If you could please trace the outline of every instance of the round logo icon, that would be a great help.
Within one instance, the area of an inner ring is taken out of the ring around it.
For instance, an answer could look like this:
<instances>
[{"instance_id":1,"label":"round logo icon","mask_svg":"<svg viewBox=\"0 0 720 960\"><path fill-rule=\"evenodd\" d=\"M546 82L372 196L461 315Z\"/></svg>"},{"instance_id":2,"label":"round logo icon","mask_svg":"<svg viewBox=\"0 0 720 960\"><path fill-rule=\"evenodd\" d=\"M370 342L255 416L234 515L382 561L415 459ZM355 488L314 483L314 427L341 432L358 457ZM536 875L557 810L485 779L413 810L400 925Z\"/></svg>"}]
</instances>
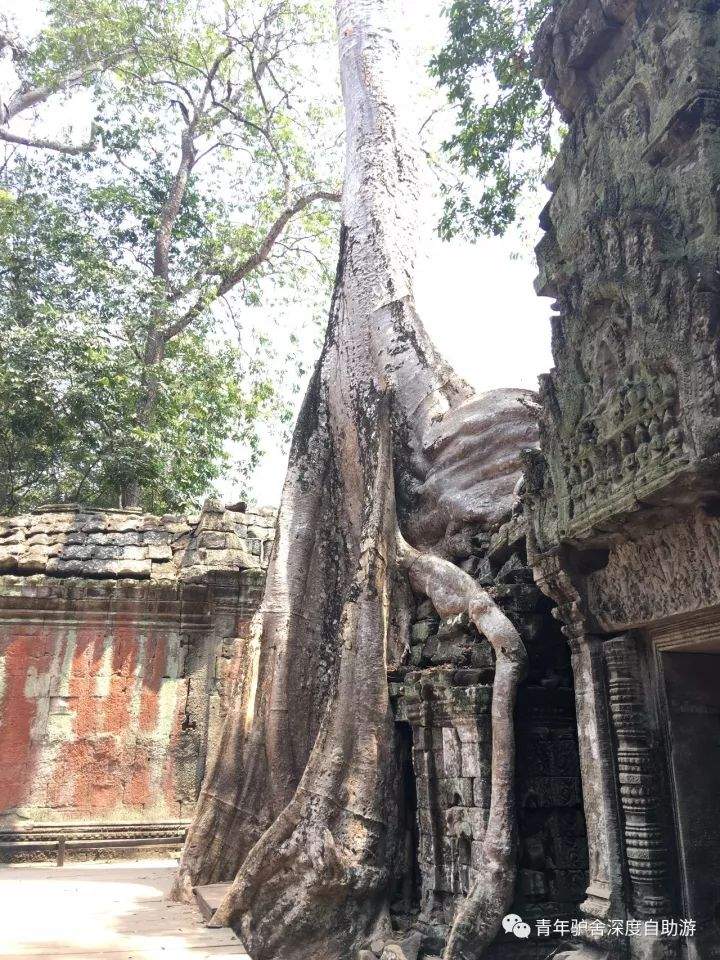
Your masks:
<instances>
[{"instance_id":1,"label":"round logo icon","mask_svg":"<svg viewBox=\"0 0 720 960\"><path fill-rule=\"evenodd\" d=\"M502 926L506 933L513 933L517 938L526 939L530 936L531 929L530 925L523 921L519 915L515 914L507 914L502 921Z\"/></svg>"}]
</instances>

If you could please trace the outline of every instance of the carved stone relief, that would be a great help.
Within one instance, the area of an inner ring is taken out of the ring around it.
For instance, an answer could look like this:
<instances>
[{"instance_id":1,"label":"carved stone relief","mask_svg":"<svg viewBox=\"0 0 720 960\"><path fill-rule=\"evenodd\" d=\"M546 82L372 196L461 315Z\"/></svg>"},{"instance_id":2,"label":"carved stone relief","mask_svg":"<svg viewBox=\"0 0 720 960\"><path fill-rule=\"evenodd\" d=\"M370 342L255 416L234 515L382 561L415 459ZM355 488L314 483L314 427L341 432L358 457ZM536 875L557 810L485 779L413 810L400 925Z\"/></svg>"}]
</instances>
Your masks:
<instances>
[{"instance_id":1,"label":"carved stone relief","mask_svg":"<svg viewBox=\"0 0 720 960\"><path fill-rule=\"evenodd\" d=\"M639 660L636 646L637 640L630 634L605 642L604 651L607 666L610 709L616 742L616 757L620 799L622 810L625 853L631 889L632 906L636 916L655 918L669 916L673 907L668 892L670 882L667 825L661 813L664 798L659 773L661 759L653 745L647 717L647 707L643 699Z\"/></svg>"},{"instance_id":2,"label":"carved stone relief","mask_svg":"<svg viewBox=\"0 0 720 960\"><path fill-rule=\"evenodd\" d=\"M535 63L569 130L546 181L553 194L540 217L544 235L537 248L539 294L555 298L552 326L553 369L541 379L540 451L526 452L524 504L528 527L528 553L538 584L554 601L572 650L590 873L585 912L604 919L620 911L630 918L658 918L678 910L678 849L662 731L658 672L644 640L628 630L648 624L651 633L667 625L716 618L720 603L720 191L720 29L715 6L663 0L607 2L559 0L539 31ZM621 945L605 940L602 948L645 960L667 960L693 944L640 937Z\"/></svg>"}]
</instances>

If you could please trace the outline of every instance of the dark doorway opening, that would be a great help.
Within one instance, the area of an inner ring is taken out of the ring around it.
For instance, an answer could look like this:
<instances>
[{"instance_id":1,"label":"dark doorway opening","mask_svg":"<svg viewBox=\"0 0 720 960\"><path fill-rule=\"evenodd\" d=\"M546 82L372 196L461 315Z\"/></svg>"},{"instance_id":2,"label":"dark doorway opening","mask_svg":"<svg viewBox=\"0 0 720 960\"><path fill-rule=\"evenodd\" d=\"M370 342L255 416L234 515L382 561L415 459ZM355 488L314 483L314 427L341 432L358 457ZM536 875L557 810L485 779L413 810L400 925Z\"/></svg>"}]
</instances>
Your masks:
<instances>
[{"instance_id":1,"label":"dark doorway opening","mask_svg":"<svg viewBox=\"0 0 720 960\"><path fill-rule=\"evenodd\" d=\"M403 869L394 907L405 913L412 913L418 911L420 906L421 882L418 853L419 847L418 805L415 775L412 759L413 738L411 725L403 720L395 724L397 751L400 762L401 789L400 830L403 841Z\"/></svg>"},{"instance_id":2,"label":"dark doorway opening","mask_svg":"<svg viewBox=\"0 0 720 960\"><path fill-rule=\"evenodd\" d=\"M695 936L687 938L688 960L718 960L720 956L720 763L720 640L711 653L706 646L698 650L666 651L661 654L667 699L670 754L675 800L684 902L687 917L697 923Z\"/></svg>"},{"instance_id":3,"label":"dark doorway opening","mask_svg":"<svg viewBox=\"0 0 720 960\"><path fill-rule=\"evenodd\" d=\"M581 915L580 905L587 897L588 877L587 829L584 815L573 674L569 647L558 622L552 615L550 601L539 599L534 620L535 631L524 638L529 660L528 678L519 690L516 714L517 744L516 786L519 835L518 878L516 896L511 910L533 925L537 919L549 917L569 923ZM506 944L507 956L517 957L517 944Z\"/></svg>"}]
</instances>

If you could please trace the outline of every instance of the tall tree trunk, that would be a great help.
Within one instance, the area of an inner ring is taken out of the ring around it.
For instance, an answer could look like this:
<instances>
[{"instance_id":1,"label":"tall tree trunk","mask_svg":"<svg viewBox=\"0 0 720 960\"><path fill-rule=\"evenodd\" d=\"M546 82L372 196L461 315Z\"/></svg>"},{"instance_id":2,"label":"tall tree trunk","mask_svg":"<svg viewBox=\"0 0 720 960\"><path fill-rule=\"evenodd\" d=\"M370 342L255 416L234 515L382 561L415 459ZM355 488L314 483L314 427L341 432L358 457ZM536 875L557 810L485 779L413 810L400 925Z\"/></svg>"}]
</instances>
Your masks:
<instances>
[{"instance_id":1,"label":"tall tree trunk","mask_svg":"<svg viewBox=\"0 0 720 960\"><path fill-rule=\"evenodd\" d=\"M192 119L182 134L179 164L160 212L159 223L155 234L153 276L169 291L170 257L174 224L179 214L196 158L194 138L197 119ZM159 388L157 368L164 358L167 343L172 334L162 328L166 321L164 310L154 307L145 345L140 393L136 404L134 420L137 427L146 428L150 425L156 407ZM120 496L122 508L141 506L142 487L138 476L129 478L123 485Z\"/></svg>"},{"instance_id":2,"label":"tall tree trunk","mask_svg":"<svg viewBox=\"0 0 720 960\"><path fill-rule=\"evenodd\" d=\"M398 823L398 775L387 683L387 659L405 643L416 590L431 598L441 615L468 612L496 650L497 668L493 704L493 787L484 854L487 867L460 913L446 952L447 959L476 957L495 934L512 897L515 874L514 818L512 795L514 755L513 708L516 687L524 669L525 651L513 626L474 580L448 560L472 525L497 519L507 505L517 474L517 451L534 436L528 411L511 395L478 400L440 357L415 313L412 292L421 195L418 152L402 108L407 89L403 61L391 28L398 14L396 0L336 0L341 69L346 114L347 152L340 261L325 343L296 427L263 601L254 625L253 654L206 778L181 863L175 894L188 897L193 885L235 878L212 923L237 928L254 960L347 960L386 921L388 893L403 855ZM493 439L490 469L476 449L479 436Z\"/></svg>"},{"instance_id":3,"label":"tall tree trunk","mask_svg":"<svg viewBox=\"0 0 720 960\"><path fill-rule=\"evenodd\" d=\"M166 341L155 322L147 334L143 362L143 369L139 395L135 406L134 421L137 426L144 429L150 426L158 398L159 382L156 368L164 360ZM120 503L123 508L137 508L141 506L142 498L142 487L138 477L134 476L124 481L120 493Z\"/></svg>"}]
</instances>

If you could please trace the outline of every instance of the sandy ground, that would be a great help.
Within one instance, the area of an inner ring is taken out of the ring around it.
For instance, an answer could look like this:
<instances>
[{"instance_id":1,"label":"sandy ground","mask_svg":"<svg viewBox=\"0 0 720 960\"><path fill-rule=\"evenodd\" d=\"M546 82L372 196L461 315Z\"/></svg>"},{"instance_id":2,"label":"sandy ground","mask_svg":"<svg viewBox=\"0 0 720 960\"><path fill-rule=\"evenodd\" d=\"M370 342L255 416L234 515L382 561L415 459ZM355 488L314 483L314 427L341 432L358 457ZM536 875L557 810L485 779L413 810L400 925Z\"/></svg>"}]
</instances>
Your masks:
<instances>
[{"instance_id":1,"label":"sandy ground","mask_svg":"<svg viewBox=\"0 0 720 960\"><path fill-rule=\"evenodd\" d=\"M106 863L70 863L61 868L44 865L0 866L0 957L56 960L161 960L250 960L230 930L204 928L197 907L167 902L165 898L177 865L175 860L143 860Z\"/></svg>"}]
</instances>

